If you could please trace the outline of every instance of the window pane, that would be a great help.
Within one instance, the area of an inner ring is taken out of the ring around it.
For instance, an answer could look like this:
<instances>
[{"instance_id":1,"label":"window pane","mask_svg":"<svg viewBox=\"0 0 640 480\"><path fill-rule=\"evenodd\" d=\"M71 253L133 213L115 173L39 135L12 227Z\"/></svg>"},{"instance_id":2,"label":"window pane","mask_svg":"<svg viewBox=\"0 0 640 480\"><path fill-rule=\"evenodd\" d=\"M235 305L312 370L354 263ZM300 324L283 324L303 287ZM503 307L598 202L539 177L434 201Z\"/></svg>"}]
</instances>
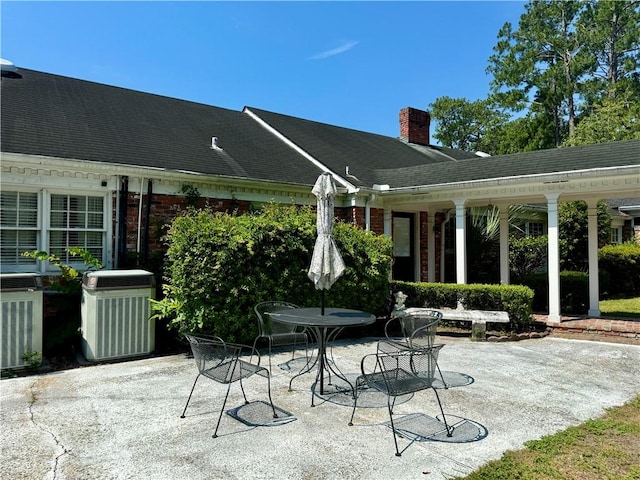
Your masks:
<instances>
[{"instance_id":1,"label":"window pane","mask_svg":"<svg viewBox=\"0 0 640 480\"><path fill-rule=\"evenodd\" d=\"M17 210L11 210L2 208L0 215L0 224L3 226L16 226L18 222L17 223L18 214Z\"/></svg>"},{"instance_id":2,"label":"window pane","mask_svg":"<svg viewBox=\"0 0 640 480\"><path fill-rule=\"evenodd\" d=\"M103 211L103 200L105 200L101 197L88 197L87 202L88 202L87 209L89 212L93 212L102 213Z\"/></svg>"},{"instance_id":3,"label":"window pane","mask_svg":"<svg viewBox=\"0 0 640 480\"><path fill-rule=\"evenodd\" d=\"M7 209L16 209L18 204L18 192L2 192L0 195L0 206L2 210Z\"/></svg>"},{"instance_id":4,"label":"window pane","mask_svg":"<svg viewBox=\"0 0 640 480\"><path fill-rule=\"evenodd\" d=\"M62 195L51 195L51 209L54 210L63 211L67 209L67 197Z\"/></svg>"},{"instance_id":5,"label":"window pane","mask_svg":"<svg viewBox=\"0 0 640 480\"><path fill-rule=\"evenodd\" d=\"M102 248L102 240L103 236L101 232L87 232L86 239L86 247L98 247Z\"/></svg>"},{"instance_id":6,"label":"window pane","mask_svg":"<svg viewBox=\"0 0 640 480\"><path fill-rule=\"evenodd\" d=\"M1 230L0 233L0 252L1 262L6 265L36 265L36 259L30 259L21 255L23 252L37 249L37 231L32 231Z\"/></svg>"},{"instance_id":7,"label":"window pane","mask_svg":"<svg viewBox=\"0 0 640 480\"><path fill-rule=\"evenodd\" d=\"M4 226L18 226L37 227L37 193L13 192L2 192L0 204L0 224Z\"/></svg>"},{"instance_id":8,"label":"window pane","mask_svg":"<svg viewBox=\"0 0 640 480\"><path fill-rule=\"evenodd\" d=\"M50 215L50 223L52 228L65 228L67 225L66 216L65 212L56 212L52 211Z\"/></svg>"},{"instance_id":9,"label":"window pane","mask_svg":"<svg viewBox=\"0 0 640 480\"><path fill-rule=\"evenodd\" d=\"M103 213L101 212L99 213L90 213L88 214L87 223L87 227L90 228L102 228L103 226Z\"/></svg>"},{"instance_id":10,"label":"window pane","mask_svg":"<svg viewBox=\"0 0 640 480\"><path fill-rule=\"evenodd\" d=\"M69 211L75 211L82 212L86 211L86 197L82 196L69 196Z\"/></svg>"},{"instance_id":11,"label":"window pane","mask_svg":"<svg viewBox=\"0 0 640 480\"><path fill-rule=\"evenodd\" d=\"M37 227L37 220L38 216L37 214L37 210L24 210L20 212L19 211L18 226L25 227Z\"/></svg>"},{"instance_id":12,"label":"window pane","mask_svg":"<svg viewBox=\"0 0 640 480\"><path fill-rule=\"evenodd\" d=\"M86 221L84 212L73 212L73 211L69 213L69 228L81 228L86 227Z\"/></svg>"}]
</instances>

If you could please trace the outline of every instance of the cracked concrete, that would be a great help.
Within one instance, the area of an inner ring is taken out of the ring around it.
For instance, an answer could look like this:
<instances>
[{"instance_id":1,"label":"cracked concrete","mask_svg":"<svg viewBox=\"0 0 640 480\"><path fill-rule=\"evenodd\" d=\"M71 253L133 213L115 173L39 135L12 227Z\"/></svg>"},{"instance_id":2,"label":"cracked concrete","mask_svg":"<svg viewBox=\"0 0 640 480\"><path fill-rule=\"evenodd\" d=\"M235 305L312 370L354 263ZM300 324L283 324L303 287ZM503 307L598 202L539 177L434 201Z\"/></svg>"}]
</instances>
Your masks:
<instances>
[{"instance_id":1,"label":"cracked concrete","mask_svg":"<svg viewBox=\"0 0 640 480\"><path fill-rule=\"evenodd\" d=\"M417 478L446 479L465 474L508 450L521 448L524 441L541 437L599 415L608 407L622 404L640 393L640 347L634 345L547 338L508 343L481 343L447 337L438 362L447 376L471 379L439 393L447 414L472 420L485 430L470 441L463 441L462 429L456 431L452 442L399 439L401 449L407 447L400 459L395 456L386 407L357 409L353 427L347 426L351 411L347 402L317 400L317 407L310 408L311 375L295 379L292 392L287 391L291 373L275 368L272 383L274 404L294 414L297 420L277 426L250 427L224 414L217 439L211 438L225 387L207 380L200 380L185 419L179 418L197 371L193 360L183 355L151 358L93 366L1 381L0 471L3 479L89 480L94 479L244 479L413 479ZM335 363L352 379L357 374L361 357L375 349L375 338L338 342L334 350ZM438 412L433 393L426 391L397 406L399 418L432 418ZM264 378L254 378L245 383L250 400L266 399ZM242 397L238 385L233 385L227 408L239 407ZM291 358L286 352L274 355L274 366Z\"/></svg>"}]
</instances>

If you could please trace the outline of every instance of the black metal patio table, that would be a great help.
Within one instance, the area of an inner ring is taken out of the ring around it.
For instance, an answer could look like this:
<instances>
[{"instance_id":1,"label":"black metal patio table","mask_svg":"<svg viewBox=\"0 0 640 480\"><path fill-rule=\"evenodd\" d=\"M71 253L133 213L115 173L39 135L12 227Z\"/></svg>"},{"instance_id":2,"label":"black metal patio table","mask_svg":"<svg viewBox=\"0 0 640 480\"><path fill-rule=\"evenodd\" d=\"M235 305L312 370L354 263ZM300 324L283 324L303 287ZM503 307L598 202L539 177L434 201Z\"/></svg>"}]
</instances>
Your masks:
<instances>
[{"instance_id":1,"label":"black metal patio table","mask_svg":"<svg viewBox=\"0 0 640 480\"><path fill-rule=\"evenodd\" d=\"M326 307L323 316L321 308L298 308L274 311L268 314L280 322L308 327L314 331L318 344L318 352L313 362L307 364L305 368L290 380L289 388L291 391L291 386L294 379L309 372L318 364L316 377L312 387L312 406L314 406L313 392L316 385L320 383L320 395L324 395L324 372L332 373L343 380L353 388L352 384L345 377L327 358L326 348L328 339L335 336L344 328L370 325L375 322L376 317L369 313L357 310L341 308L332 308Z\"/></svg>"}]
</instances>

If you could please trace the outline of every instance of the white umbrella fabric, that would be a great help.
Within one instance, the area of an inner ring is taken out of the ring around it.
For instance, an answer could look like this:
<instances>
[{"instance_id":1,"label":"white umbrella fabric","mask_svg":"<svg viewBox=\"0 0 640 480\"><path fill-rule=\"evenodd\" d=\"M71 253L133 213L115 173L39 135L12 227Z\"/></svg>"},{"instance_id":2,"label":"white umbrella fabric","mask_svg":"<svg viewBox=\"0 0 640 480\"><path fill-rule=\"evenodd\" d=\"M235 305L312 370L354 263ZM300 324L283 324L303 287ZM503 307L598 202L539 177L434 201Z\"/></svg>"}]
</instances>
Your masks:
<instances>
[{"instance_id":1,"label":"white umbrella fabric","mask_svg":"<svg viewBox=\"0 0 640 480\"><path fill-rule=\"evenodd\" d=\"M335 282L343 273L345 269L345 265L332 235L334 218L334 198L337 192L333 178L328 171L319 176L311 192L317 197L317 235L308 276L315 283L315 288L323 290L321 312L324 316L324 290L330 289Z\"/></svg>"}]
</instances>

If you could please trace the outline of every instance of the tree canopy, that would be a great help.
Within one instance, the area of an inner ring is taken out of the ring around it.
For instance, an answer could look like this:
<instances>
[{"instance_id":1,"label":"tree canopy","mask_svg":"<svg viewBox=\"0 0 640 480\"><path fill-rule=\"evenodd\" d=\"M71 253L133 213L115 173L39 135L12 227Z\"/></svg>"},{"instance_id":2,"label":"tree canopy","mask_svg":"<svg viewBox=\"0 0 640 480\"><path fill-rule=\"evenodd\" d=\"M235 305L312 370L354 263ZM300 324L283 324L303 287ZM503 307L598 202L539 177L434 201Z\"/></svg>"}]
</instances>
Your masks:
<instances>
[{"instance_id":1,"label":"tree canopy","mask_svg":"<svg viewBox=\"0 0 640 480\"><path fill-rule=\"evenodd\" d=\"M444 96L436 99L429 107L436 126L434 136L444 146L472 151L480 150L495 155L586 143L595 143L640 137L638 110L640 103L640 0L621 1L570 0L564 1L541 0L528 2L517 26L505 22L497 35L497 41L488 60L487 72L492 75L489 98L472 100Z\"/></svg>"}]
</instances>

